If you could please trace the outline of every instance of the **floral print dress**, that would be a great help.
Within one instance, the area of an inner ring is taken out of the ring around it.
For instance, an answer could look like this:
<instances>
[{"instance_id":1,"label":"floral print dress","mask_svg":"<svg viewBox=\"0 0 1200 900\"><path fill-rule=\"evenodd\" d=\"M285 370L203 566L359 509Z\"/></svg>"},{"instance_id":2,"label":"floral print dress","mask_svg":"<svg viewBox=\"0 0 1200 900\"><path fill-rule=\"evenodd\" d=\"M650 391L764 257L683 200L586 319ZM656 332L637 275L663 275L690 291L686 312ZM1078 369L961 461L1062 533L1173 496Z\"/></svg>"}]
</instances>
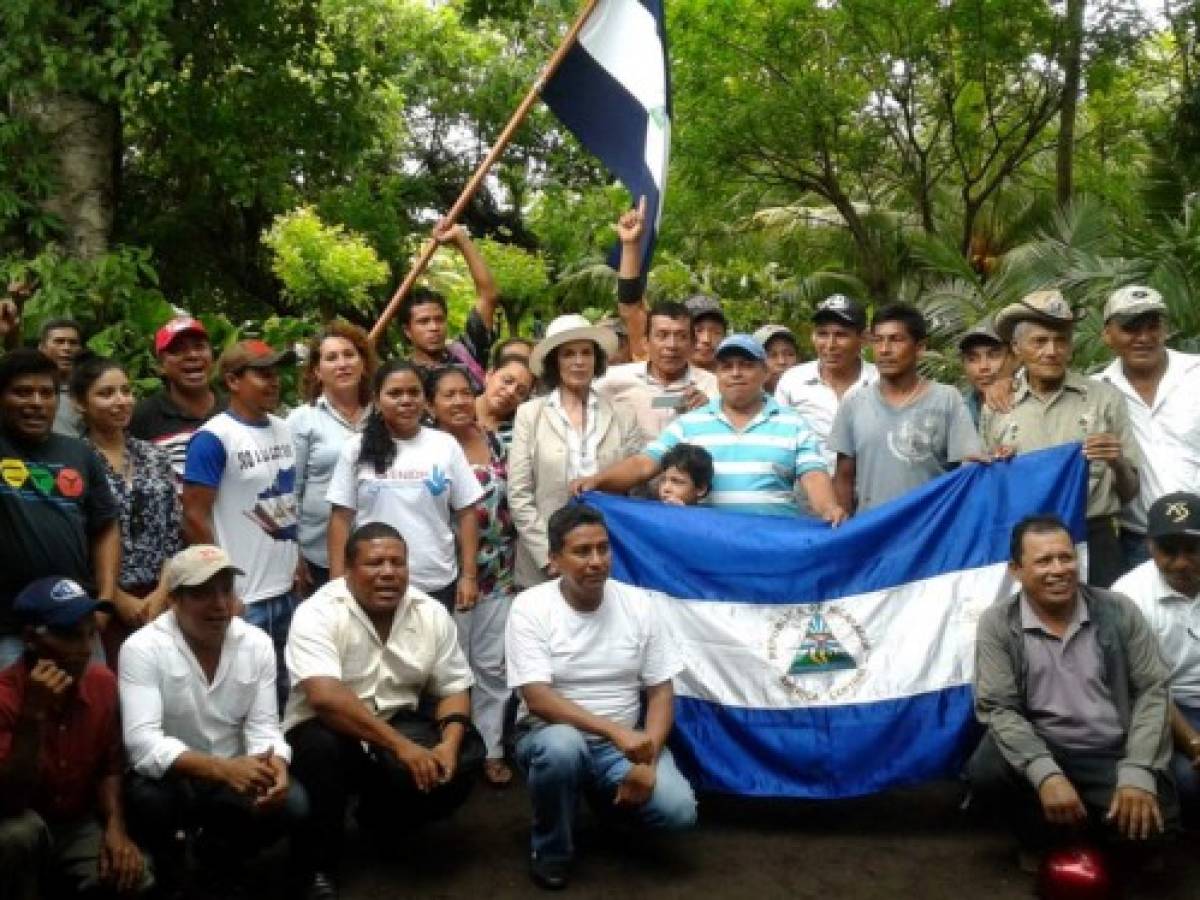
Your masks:
<instances>
[{"instance_id":1,"label":"floral print dress","mask_svg":"<svg viewBox=\"0 0 1200 900\"><path fill-rule=\"evenodd\" d=\"M500 438L492 431L483 431L491 455L487 465L470 464L485 495L475 507L479 532L479 550L477 560L477 579L480 600L514 595L515 583L513 574L516 534L508 505L507 490L507 468L505 448Z\"/></svg>"},{"instance_id":2,"label":"floral print dress","mask_svg":"<svg viewBox=\"0 0 1200 900\"><path fill-rule=\"evenodd\" d=\"M104 455L97 450L97 455L102 462L109 486L120 507L121 557L118 585L124 590L143 589L157 585L164 563L182 547L181 508L170 458L165 451L145 441L127 436L125 443L126 473L117 472Z\"/></svg>"}]
</instances>

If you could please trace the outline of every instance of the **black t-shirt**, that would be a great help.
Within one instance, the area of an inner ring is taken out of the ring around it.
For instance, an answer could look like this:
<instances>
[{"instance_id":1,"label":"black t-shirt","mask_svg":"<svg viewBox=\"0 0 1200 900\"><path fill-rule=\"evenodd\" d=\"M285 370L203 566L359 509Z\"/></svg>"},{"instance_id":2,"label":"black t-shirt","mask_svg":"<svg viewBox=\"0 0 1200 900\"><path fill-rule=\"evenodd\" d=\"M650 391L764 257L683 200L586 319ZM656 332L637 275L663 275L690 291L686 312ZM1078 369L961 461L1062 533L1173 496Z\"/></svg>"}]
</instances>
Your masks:
<instances>
[{"instance_id":1,"label":"black t-shirt","mask_svg":"<svg viewBox=\"0 0 1200 900\"><path fill-rule=\"evenodd\" d=\"M227 400L218 394L213 408L207 415L199 417L193 416L177 407L164 389L140 400L135 407L129 431L133 437L153 443L167 451L178 480L182 482L187 447L193 434L211 418L226 409Z\"/></svg>"},{"instance_id":2,"label":"black t-shirt","mask_svg":"<svg viewBox=\"0 0 1200 900\"><path fill-rule=\"evenodd\" d=\"M17 444L0 430L0 533L4 536L3 563L0 567L0 633L13 633L17 626L11 610L13 598L30 582L40 577L59 576L74 579L90 591L96 589L90 559L90 538L105 525L119 518L119 507L109 488L100 458L81 440L53 434L40 445Z\"/></svg>"}]
</instances>

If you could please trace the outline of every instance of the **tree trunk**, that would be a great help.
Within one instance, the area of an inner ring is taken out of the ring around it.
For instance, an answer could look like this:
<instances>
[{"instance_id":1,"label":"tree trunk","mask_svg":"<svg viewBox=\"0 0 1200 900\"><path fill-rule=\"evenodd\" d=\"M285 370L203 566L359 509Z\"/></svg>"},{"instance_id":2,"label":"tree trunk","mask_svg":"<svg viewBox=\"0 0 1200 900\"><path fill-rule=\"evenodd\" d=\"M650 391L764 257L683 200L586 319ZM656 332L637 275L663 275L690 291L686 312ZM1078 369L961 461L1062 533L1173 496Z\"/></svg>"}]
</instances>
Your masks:
<instances>
[{"instance_id":1,"label":"tree trunk","mask_svg":"<svg viewBox=\"0 0 1200 900\"><path fill-rule=\"evenodd\" d=\"M118 114L115 107L83 96L60 93L45 93L18 103L19 112L26 117L49 139L56 158L58 183L55 192L45 201L45 208L63 220L64 242L69 256L91 260L107 251L112 233L116 199L114 182L116 169Z\"/></svg>"},{"instance_id":2,"label":"tree trunk","mask_svg":"<svg viewBox=\"0 0 1200 900\"><path fill-rule=\"evenodd\" d=\"M1060 60L1064 75L1062 104L1060 110L1060 123L1057 148L1057 162L1056 167L1058 204L1065 207L1073 196L1073 168L1076 116L1081 82L1083 31L1086 0L1067 0L1066 13L1066 35Z\"/></svg>"}]
</instances>

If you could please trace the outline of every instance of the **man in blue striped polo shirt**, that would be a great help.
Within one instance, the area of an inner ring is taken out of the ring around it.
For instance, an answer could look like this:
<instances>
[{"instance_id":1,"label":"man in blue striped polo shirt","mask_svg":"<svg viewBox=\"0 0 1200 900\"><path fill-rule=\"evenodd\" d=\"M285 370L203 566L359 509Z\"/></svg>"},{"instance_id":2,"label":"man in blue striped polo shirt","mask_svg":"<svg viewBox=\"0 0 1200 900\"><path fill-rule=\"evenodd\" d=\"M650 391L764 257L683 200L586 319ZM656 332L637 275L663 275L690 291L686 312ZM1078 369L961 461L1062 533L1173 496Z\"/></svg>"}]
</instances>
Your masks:
<instances>
[{"instance_id":1,"label":"man in blue striped polo shirt","mask_svg":"<svg viewBox=\"0 0 1200 900\"><path fill-rule=\"evenodd\" d=\"M574 493L595 490L622 494L660 474L662 457L678 443L691 443L705 448L714 460L714 480L707 502L715 507L740 512L774 515L799 515L795 494L796 481L803 487L811 506L821 518L838 525L848 515L836 500L819 440L802 417L764 392L763 388L768 375L765 351L759 342L747 334L733 334L721 341L716 354L716 368L720 397L674 421L643 451L593 476L577 480L572 486Z\"/></svg>"}]
</instances>

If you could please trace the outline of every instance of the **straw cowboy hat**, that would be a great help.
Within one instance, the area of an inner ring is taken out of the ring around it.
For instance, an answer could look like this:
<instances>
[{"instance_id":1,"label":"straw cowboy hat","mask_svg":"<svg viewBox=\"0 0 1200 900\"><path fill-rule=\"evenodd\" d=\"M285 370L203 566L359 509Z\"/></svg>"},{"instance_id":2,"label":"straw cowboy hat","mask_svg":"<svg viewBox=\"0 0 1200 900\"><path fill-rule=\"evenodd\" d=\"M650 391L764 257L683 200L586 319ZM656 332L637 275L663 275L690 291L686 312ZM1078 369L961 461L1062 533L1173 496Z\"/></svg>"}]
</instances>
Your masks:
<instances>
[{"instance_id":1,"label":"straw cowboy hat","mask_svg":"<svg viewBox=\"0 0 1200 900\"><path fill-rule=\"evenodd\" d=\"M1011 341L1016 325L1023 321L1032 321L1052 326L1063 327L1074 326L1083 316L1082 312L1076 313L1059 290L1043 290L1028 294L1017 302L1004 307L996 316L994 325L996 333L1006 342Z\"/></svg>"},{"instance_id":2,"label":"straw cowboy hat","mask_svg":"<svg viewBox=\"0 0 1200 900\"><path fill-rule=\"evenodd\" d=\"M543 376L545 359L553 351L564 344L574 341L589 340L595 342L609 357L616 352L618 345L617 335L612 329L592 325L584 316L577 314L568 314L557 317L551 322L543 339L536 344L530 356L530 368L537 377Z\"/></svg>"}]
</instances>

